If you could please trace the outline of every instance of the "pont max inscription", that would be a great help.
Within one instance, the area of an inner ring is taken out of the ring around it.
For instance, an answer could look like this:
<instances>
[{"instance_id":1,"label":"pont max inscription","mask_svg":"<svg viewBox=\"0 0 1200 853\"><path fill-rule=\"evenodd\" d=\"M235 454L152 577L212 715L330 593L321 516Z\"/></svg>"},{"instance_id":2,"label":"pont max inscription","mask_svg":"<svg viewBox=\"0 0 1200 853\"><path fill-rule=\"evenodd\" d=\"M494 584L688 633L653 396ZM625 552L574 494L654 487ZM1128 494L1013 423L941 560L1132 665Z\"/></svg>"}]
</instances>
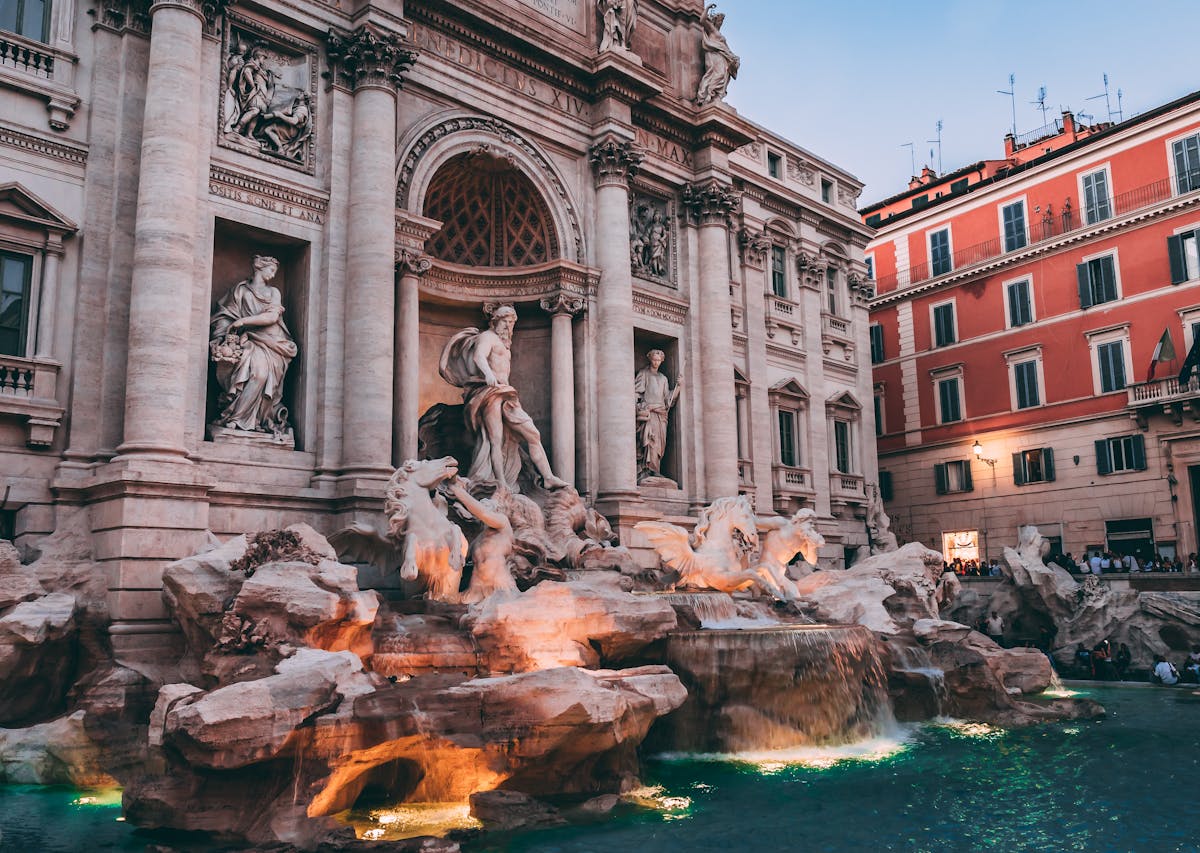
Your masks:
<instances>
[{"instance_id":1,"label":"pont max inscription","mask_svg":"<svg viewBox=\"0 0 1200 853\"><path fill-rule=\"evenodd\" d=\"M581 34L586 34L586 21L583 8L591 8L590 3L586 4L581 0L519 0L522 4Z\"/></svg>"},{"instance_id":2,"label":"pont max inscription","mask_svg":"<svg viewBox=\"0 0 1200 853\"><path fill-rule=\"evenodd\" d=\"M443 34L418 24L413 24L410 29L410 39L427 55L433 55L452 63L478 76L499 84L504 87L575 118L586 118L589 106L582 99L512 67L479 49L468 46Z\"/></svg>"}]
</instances>

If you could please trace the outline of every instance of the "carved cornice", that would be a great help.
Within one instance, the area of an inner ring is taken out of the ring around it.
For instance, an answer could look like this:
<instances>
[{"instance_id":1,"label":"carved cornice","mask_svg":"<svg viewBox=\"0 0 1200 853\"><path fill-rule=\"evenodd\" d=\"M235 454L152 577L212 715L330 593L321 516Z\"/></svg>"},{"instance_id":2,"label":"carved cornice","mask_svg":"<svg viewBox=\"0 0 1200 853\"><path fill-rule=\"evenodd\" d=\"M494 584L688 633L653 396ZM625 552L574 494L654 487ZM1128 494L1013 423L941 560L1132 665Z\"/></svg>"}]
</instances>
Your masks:
<instances>
[{"instance_id":1,"label":"carved cornice","mask_svg":"<svg viewBox=\"0 0 1200 853\"><path fill-rule=\"evenodd\" d=\"M353 90L372 87L396 90L401 87L404 73L417 59L419 52L396 34L384 31L370 25L364 25L351 32L343 32L332 28L327 35L327 48L331 70L338 80Z\"/></svg>"},{"instance_id":2,"label":"carved cornice","mask_svg":"<svg viewBox=\"0 0 1200 853\"><path fill-rule=\"evenodd\" d=\"M328 204L326 197L303 191L251 174L213 164L210 168L209 185L210 194L248 205L319 224L324 222Z\"/></svg>"},{"instance_id":3,"label":"carved cornice","mask_svg":"<svg viewBox=\"0 0 1200 853\"><path fill-rule=\"evenodd\" d=\"M613 137L609 137L592 146L589 152L589 160L596 174L597 187L614 185L626 186L629 179L637 174L644 156L640 149L631 142Z\"/></svg>"},{"instance_id":4,"label":"carved cornice","mask_svg":"<svg viewBox=\"0 0 1200 853\"><path fill-rule=\"evenodd\" d=\"M10 128L0 126L0 145L24 150L32 153L49 157L60 162L83 166L87 163L88 149L56 141L47 139Z\"/></svg>"},{"instance_id":5,"label":"carved cornice","mask_svg":"<svg viewBox=\"0 0 1200 853\"><path fill-rule=\"evenodd\" d=\"M477 304L481 302L528 303L553 298L562 293L585 300L595 294L600 272L559 260L528 268L505 268L499 271L487 268L470 268L447 264L434 260L430 270L421 280L422 292L435 294L442 300L455 304Z\"/></svg>"},{"instance_id":6,"label":"carved cornice","mask_svg":"<svg viewBox=\"0 0 1200 853\"><path fill-rule=\"evenodd\" d=\"M395 260L397 269L402 276L409 275L421 278L429 271L432 265L432 259L425 254L404 248L396 250Z\"/></svg>"},{"instance_id":7,"label":"carved cornice","mask_svg":"<svg viewBox=\"0 0 1200 853\"><path fill-rule=\"evenodd\" d=\"M739 207L740 197L730 186L714 179L700 184L689 183L684 185L681 197L682 202L700 225L727 225L730 214Z\"/></svg>"},{"instance_id":8,"label":"carved cornice","mask_svg":"<svg viewBox=\"0 0 1200 853\"><path fill-rule=\"evenodd\" d=\"M552 315L564 315L573 316L586 311L586 300L580 295L567 290L562 290L554 295L540 299L539 304L542 309Z\"/></svg>"},{"instance_id":9,"label":"carved cornice","mask_svg":"<svg viewBox=\"0 0 1200 853\"><path fill-rule=\"evenodd\" d=\"M633 294L633 308L635 313L645 316L652 317L678 325L683 325L689 309L686 303L668 299L658 294L654 294L634 289Z\"/></svg>"}]
</instances>

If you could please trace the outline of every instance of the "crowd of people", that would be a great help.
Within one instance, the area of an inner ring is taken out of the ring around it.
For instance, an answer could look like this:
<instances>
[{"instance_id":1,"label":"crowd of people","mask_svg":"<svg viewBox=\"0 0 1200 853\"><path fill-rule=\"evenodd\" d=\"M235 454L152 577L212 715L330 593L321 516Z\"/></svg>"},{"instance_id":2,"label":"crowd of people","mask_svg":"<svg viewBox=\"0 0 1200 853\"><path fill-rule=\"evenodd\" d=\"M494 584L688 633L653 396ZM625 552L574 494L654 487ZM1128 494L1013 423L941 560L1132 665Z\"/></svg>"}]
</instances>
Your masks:
<instances>
[{"instance_id":1,"label":"crowd of people","mask_svg":"<svg viewBox=\"0 0 1200 853\"><path fill-rule=\"evenodd\" d=\"M1111 641L1105 639L1089 650L1081 643L1074 654L1075 676L1105 680L1125 680L1129 672L1132 655L1126 643L1120 643L1114 651ZM1161 655L1156 655L1150 674L1151 683L1172 686L1178 684L1200 684L1200 644L1196 644L1178 666Z\"/></svg>"},{"instance_id":2,"label":"crowd of people","mask_svg":"<svg viewBox=\"0 0 1200 853\"><path fill-rule=\"evenodd\" d=\"M1186 560L1176 557L1172 558L1159 554L1146 558L1140 558L1132 554L1120 554L1113 552L1095 552L1090 555L1085 554L1076 559L1071 552L1052 554L1046 558L1046 564L1055 564L1073 573L1102 575L1116 573L1200 573L1200 564L1197 553L1190 553ZM997 559L964 560L956 558L944 564L944 570L960 576L983 577L998 577L1003 573Z\"/></svg>"}]
</instances>

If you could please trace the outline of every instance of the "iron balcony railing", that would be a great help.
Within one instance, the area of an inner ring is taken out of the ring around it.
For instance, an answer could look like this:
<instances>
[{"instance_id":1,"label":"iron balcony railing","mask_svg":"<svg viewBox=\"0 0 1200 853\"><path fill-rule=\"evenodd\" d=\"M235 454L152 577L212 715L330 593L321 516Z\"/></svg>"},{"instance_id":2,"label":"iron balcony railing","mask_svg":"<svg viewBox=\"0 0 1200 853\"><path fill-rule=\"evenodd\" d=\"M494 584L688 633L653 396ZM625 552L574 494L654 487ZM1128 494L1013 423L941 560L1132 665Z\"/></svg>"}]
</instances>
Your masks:
<instances>
[{"instance_id":1,"label":"iron balcony railing","mask_svg":"<svg viewBox=\"0 0 1200 853\"><path fill-rule=\"evenodd\" d=\"M954 251L948 266L944 260L939 264L919 263L893 274L882 276L877 280L876 294L908 287L969 267L1022 251L1081 229L1095 226L1105 221L1157 205L1172 198L1174 184L1180 189L1194 188L1180 196L1200 191L1200 171L1175 178L1166 178L1111 197L1083 213L1069 206L1070 199L1061 211L1054 213L1048 203L1040 219L1029 224L1027 239L1009 249L1000 237Z\"/></svg>"}]
</instances>

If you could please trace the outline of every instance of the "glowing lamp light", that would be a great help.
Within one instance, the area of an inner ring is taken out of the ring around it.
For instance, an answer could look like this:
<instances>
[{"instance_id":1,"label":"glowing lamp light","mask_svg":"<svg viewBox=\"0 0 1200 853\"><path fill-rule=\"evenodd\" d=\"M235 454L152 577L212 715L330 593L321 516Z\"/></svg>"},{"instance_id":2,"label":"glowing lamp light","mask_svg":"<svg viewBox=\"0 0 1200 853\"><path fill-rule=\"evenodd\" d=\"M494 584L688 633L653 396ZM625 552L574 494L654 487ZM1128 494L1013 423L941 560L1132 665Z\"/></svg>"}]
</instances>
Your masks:
<instances>
[{"instance_id":1,"label":"glowing lamp light","mask_svg":"<svg viewBox=\"0 0 1200 853\"><path fill-rule=\"evenodd\" d=\"M972 450L974 455L977 460L994 468L997 463L997 460L992 458L987 458L983 456L984 449L977 439L972 446Z\"/></svg>"}]
</instances>

